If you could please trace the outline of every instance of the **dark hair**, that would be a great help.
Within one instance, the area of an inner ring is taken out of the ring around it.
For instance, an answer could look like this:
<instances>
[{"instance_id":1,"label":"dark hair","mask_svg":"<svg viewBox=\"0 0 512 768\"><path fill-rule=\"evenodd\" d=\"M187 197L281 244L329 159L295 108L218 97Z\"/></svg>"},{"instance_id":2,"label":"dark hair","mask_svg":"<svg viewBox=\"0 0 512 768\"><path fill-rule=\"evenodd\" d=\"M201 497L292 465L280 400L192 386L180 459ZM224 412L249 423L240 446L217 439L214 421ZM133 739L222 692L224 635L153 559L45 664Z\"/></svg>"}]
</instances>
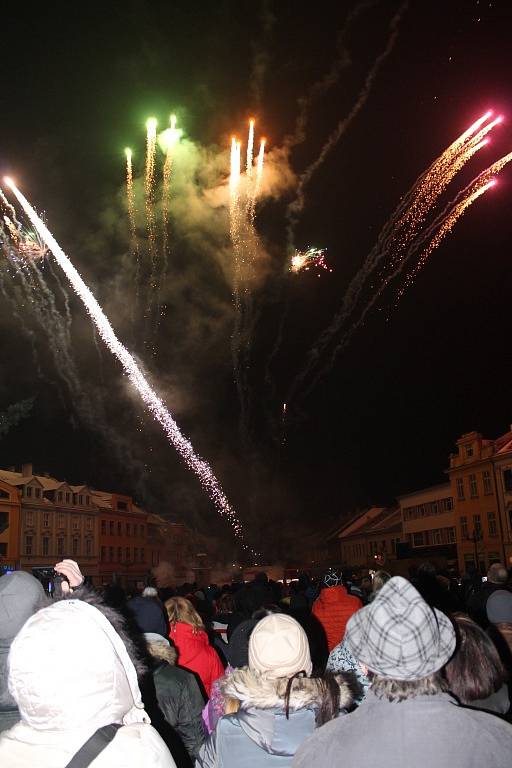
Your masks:
<instances>
[{"instance_id":1,"label":"dark hair","mask_svg":"<svg viewBox=\"0 0 512 768\"><path fill-rule=\"evenodd\" d=\"M368 677L371 682L371 691L379 698L383 698L393 702L399 702L422 695L436 695L448 690L448 685L446 680L444 680L440 672L436 672L429 676L414 680L399 680L383 677L368 671Z\"/></svg>"},{"instance_id":2,"label":"dark hair","mask_svg":"<svg viewBox=\"0 0 512 768\"><path fill-rule=\"evenodd\" d=\"M500 689L506 679L506 673L495 646L485 631L467 616L463 614L454 614L453 618L457 639L457 644L455 654L447 664L444 671L451 692L458 698L461 703L466 704L476 700L485 699Z\"/></svg>"},{"instance_id":3,"label":"dark hair","mask_svg":"<svg viewBox=\"0 0 512 768\"><path fill-rule=\"evenodd\" d=\"M340 707L340 686L333 673L326 672L321 678L314 678L319 687L320 697L320 704L316 711L315 719L317 727L319 727L333 719L338 715ZM290 696L294 681L298 678L306 676L306 672L302 670L290 677L287 683L284 699L285 711L286 719L289 719L289 714Z\"/></svg>"}]
</instances>

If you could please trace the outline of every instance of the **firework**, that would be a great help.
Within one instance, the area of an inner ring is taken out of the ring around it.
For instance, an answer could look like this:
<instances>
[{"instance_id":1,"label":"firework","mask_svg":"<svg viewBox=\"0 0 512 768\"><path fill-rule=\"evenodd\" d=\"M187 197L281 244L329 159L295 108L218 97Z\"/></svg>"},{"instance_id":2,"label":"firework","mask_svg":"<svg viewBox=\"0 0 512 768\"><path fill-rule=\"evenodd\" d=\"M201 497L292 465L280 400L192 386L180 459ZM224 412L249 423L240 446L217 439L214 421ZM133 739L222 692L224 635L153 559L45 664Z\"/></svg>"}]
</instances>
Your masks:
<instances>
[{"instance_id":1,"label":"firework","mask_svg":"<svg viewBox=\"0 0 512 768\"><path fill-rule=\"evenodd\" d=\"M148 234L150 245L150 249L154 248L155 240L155 230L153 206L156 146L156 136L157 120L154 118L148 118L146 125L147 130L146 149L145 186L145 192L146 210Z\"/></svg>"},{"instance_id":2,"label":"firework","mask_svg":"<svg viewBox=\"0 0 512 768\"><path fill-rule=\"evenodd\" d=\"M132 247L135 247L136 235L135 204L133 180L132 151L129 147L125 149L126 163L126 187L127 203L132 241Z\"/></svg>"},{"instance_id":3,"label":"firework","mask_svg":"<svg viewBox=\"0 0 512 768\"><path fill-rule=\"evenodd\" d=\"M253 165L253 157L254 135L254 126L255 122L253 118L249 122L249 128L247 148L246 159L246 172L248 177L251 177L252 173Z\"/></svg>"},{"instance_id":4,"label":"firework","mask_svg":"<svg viewBox=\"0 0 512 768\"><path fill-rule=\"evenodd\" d=\"M10 187L19 203L63 270L76 293L83 302L101 337L114 356L118 359L130 381L138 392L143 402L153 417L162 427L170 442L176 449L188 467L195 473L214 504L218 512L229 521L235 534L245 549L256 555L245 542L241 523L225 495L209 464L195 453L192 444L182 433L161 399L152 388L133 357L119 340L99 304L71 262L41 219L37 215L27 200L10 179L6 179L6 184Z\"/></svg>"},{"instance_id":5,"label":"firework","mask_svg":"<svg viewBox=\"0 0 512 768\"><path fill-rule=\"evenodd\" d=\"M325 260L326 249L310 247L305 251L298 251L297 249L291 259L290 271L294 273L298 273L302 271L308 271L315 268L319 270L324 270L332 272L332 268L329 267Z\"/></svg>"}]
</instances>

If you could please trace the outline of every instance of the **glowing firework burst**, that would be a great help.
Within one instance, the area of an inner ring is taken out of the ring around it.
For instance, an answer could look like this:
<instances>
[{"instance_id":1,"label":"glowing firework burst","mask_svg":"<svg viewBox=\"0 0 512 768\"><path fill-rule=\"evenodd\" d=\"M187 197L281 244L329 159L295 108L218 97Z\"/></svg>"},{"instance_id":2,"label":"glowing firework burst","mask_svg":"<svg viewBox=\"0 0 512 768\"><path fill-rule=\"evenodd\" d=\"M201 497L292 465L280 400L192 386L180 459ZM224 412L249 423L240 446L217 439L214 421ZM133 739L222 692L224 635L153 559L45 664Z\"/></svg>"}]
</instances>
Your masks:
<instances>
[{"instance_id":1,"label":"glowing firework burst","mask_svg":"<svg viewBox=\"0 0 512 768\"><path fill-rule=\"evenodd\" d=\"M327 263L325 259L326 249L310 247L305 251L295 251L295 254L292 256L291 261L290 271L294 273L298 273L302 271L308 271L314 269L332 272L332 268Z\"/></svg>"},{"instance_id":2,"label":"glowing firework burst","mask_svg":"<svg viewBox=\"0 0 512 768\"><path fill-rule=\"evenodd\" d=\"M208 463L196 454L190 441L184 436L163 402L153 389L133 357L119 340L98 302L56 240L26 199L10 179L5 179L27 216L52 253L66 275L76 293L83 302L101 337L112 353L122 365L126 374L154 419L160 423L170 442L176 449L186 464L197 476L220 514L228 520L242 547L256 557L257 553L248 546L245 542L241 523Z\"/></svg>"}]
</instances>

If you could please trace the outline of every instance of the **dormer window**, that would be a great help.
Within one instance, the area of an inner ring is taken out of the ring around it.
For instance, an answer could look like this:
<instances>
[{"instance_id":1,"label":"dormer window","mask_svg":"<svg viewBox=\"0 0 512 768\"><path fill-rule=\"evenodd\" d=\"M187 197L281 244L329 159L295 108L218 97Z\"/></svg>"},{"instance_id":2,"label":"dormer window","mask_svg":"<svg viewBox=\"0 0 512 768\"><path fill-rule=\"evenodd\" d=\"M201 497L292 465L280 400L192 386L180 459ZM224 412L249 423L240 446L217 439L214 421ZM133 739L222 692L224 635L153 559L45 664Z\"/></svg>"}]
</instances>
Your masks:
<instances>
[{"instance_id":1,"label":"dormer window","mask_svg":"<svg viewBox=\"0 0 512 768\"><path fill-rule=\"evenodd\" d=\"M82 506L83 504L83 495L79 495L78 498L78 504Z\"/></svg>"},{"instance_id":2,"label":"dormer window","mask_svg":"<svg viewBox=\"0 0 512 768\"><path fill-rule=\"evenodd\" d=\"M68 505L71 501L71 494L70 492L66 492L65 496L65 500Z\"/></svg>"},{"instance_id":3,"label":"dormer window","mask_svg":"<svg viewBox=\"0 0 512 768\"><path fill-rule=\"evenodd\" d=\"M63 498L63 492L61 491L60 490L57 494L57 500L58 502L62 502Z\"/></svg>"},{"instance_id":4,"label":"dormer window","mask_svg":"<svg viewBox=\"0 0 512 768\"><path fill-rule=\"evenodd\" d=\"M26 490L26 494L27 498L31 498L32 496L32 487L28 486L27 486L25 490Z\"/></svg>"},{"instance_id":5,"label":"dormer window","mask_svg":"<svg viewBox=\"0 0 512 768\"><path fill-rule=\"evenodd\" d=\"M34 490L35 496L36 498L40 498L41 496L41 489L37 487Z\"/></svg>"},{"instance_id":6,"label":"dormer window","mask_svg":"<svg viewBox=\"0 0 512 768\"><path fill-rule=\"evenodd\" d=\"M465 446L465 453L467 458L469 458L473 456L473 445L471 444Z\"/></svg>"}]
</instances>

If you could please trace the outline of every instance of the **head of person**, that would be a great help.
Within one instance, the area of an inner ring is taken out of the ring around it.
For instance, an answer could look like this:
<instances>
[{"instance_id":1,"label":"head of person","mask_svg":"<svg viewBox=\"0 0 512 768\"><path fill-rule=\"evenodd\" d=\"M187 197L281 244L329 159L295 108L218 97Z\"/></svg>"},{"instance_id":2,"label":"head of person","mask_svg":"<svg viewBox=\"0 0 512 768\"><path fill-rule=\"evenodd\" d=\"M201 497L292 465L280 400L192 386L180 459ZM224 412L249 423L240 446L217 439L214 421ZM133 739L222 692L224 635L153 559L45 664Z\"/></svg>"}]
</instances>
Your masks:
<instances>
[{"instance_id":1,"label":"head of person","mask_svg":"<svg viewBox=\"0 0 512 768\"><path fill-rule=\"evenodd\" d=\"M312 671L312 664L308 640L305 632L298 622L290 616L280 613L272 613L261 619L252 630L249 641L248 664L250 669L259 673L267 679L289 678L302 672L309 677Z\"/></svg>"},{"instance_id":2,"label":"head of person","mask_svg":"<svg viewBox=\"0 0 512 768\"><path fill-rule=\"evenodd\" d=\"M489 568L487 575L488 582L489 582L495 585L506 586L508 579L508 572L504 565L500 563L493 563Z\"/></svg>"},{"instance_id":3,"label":"head of person","mask_svg":"<svg viewBox=\"0 0 512 768\"><path fill-rule=\"evenodd\" d=\"M216 603L216 609L218 614L229 614L234 612L235 608L235 601L233 595L228 592L224 592L219 598Z\"/></svg>"},{"instance_id":4,"label":"head of person","mask_svg":"<svg viewBox=\"0 0 512 768\"><path fill-rule=\"evenodd\" d=\"M488 619L491 624L512 624L512 593L506 590L500 590L500 589L493 592L488 599L486 605Z\"/></svg>"},{"instance_id":5,"label":"head of person","mask_svg":"<svg viewBox=\"0 0 512 768\"><path fill-rule=\"evenodd\" d=\"M174 625L181 622L192 626L195 633L205 629L204 624L199 614L189 600L183 597L173 597L166 601L165 605L170 625Z\"/></svg>"},{"instance_id":6,"label":"head of person","mask_svg":"<svg viewBox=\"0 0 512 768\"><path fill-rule=\"evenodd\" d=\"M143 706L136 673L143 674L145 669L124 629L123 619L113 609L102 606L97 607L81 600L67 598L37 612L26 622L12 643L9 659L9 689L18 706L23 722L38 731L93 733L96 729L111 723L131 724L149 722Z\"/></svg>"},{"instance_id":7,"label":"head of person","mask_svg":"<svg viewBox=\"0 0 512 768\"><path fill-rule=\"evenodd\" d=\"M158 591L155 587L151 586L146 586L143 591L142 593L142 597L147 598L154 598L152 599L158 598Z\"/></svg>"},{"instance_id":8,"label":"head of person","mask_svg":"<svg viewBox=\"0 0 512 768\"><path fill-rule=\"evenodd\" d=\"M477 624L464 614L455 614L453 618L457 639L456 651L445 667L444 672L450 690L462 704L471 704L472 701L486 699L501 688L506 678L506 673L495 646L486 632Z\"/></svg>"},{"instance_id":9,"label":"head of person","mask_svg":"<svg viewBox=\"0 0 512 768\"><path fill-rule=\"evenodd\" d=\"M449 619L440 611L429 606L412 584L402 577L397 576L390 579L377 594L372 603L353 614L347 624L345 636L346 645L354 657L369 670L372 681L372 691L378 696L394 702L424 694L436 694L448 689L441 671L454 652L456 643L455 629Z\"/></svg>"},{"instance_id":10,"label":"head of person","mask_svg":"<svg viewBox=\"0 0 512 768\"><path fill-rule=\"evenodd\" d=\"M232 633L225 653L231 667L236 668L248 666L249 641L254 628L259 621L251 618L243 621L235 627Z\"/></svg>"},{"instance_id":11,"label":"head of person","mask_svg":"<svg viewBox=\"0 0 512 768\"><path fill-rule=\"evenodd\" d=\"M390 580L391 576L387 571L379 570L374 574L372 582L372 592L375 593L377 592Z\"/></svg>"},{"instance_id":12,"label":"head of person","mask_svg":"<svg viewBox=\"0 0 512 768\"><path fill-rule=\"evenodd\" d=\"M343 576L341 572L336 570L330 569L324 575L322 579L322 588L328 588L342 585L343 581Z\"/></svg>"}]
</instances>

